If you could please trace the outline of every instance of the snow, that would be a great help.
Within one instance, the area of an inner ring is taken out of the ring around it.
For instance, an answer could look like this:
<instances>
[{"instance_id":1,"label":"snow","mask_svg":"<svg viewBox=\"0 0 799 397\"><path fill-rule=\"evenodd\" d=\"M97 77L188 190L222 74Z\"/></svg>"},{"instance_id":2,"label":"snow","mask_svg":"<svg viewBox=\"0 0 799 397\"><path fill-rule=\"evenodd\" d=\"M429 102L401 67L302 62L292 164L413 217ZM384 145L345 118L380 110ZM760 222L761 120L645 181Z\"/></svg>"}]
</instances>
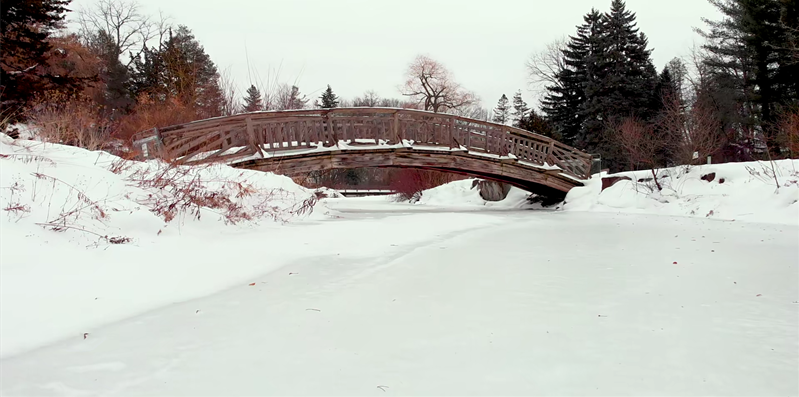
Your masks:
<instances>
[{"instance_id":1,"label":"snow","mask_svg":"<svg viewBox=\"0 0 799 397\"><path fill-rule=\"evenodd\" d=\"M248 281L252 277L278 268L289 261L308 256L344 254L355 255L377 255L395 243L408 243L425 239L405 231L414 226L408 220L397 218L387 224L386 240L366 247L350 244L346 232L361 232L376 227L372 222L342 222L318 225L312 234L301 228L281 225L268 218L248 224L226 225L219 214L207 209L203 210L201 220L194 220L189 214L167 223L134 199L154 194L129 186L122 175L112 174L107 168L115 159L108 154L63 146L22 141L13 146L4 141L0 145L0 153L12 157L0 159L0 203L5 207L18 202L31 208L20 218L6 210L2 215L0 302L2 315L0 357L18 354L72 335L81 334L88 328L122 319L174 302L211 294ZM73 230L56 233L35 224L47 222L62 207L71 208L79 203L76 192L57 183L36 179L33 171L51 176L82 190L90 198L108 208L108 218L100 222L83 213L79 226L103 235L131 237L131 244L112 245L98 240L97 236ZM286 177L252 171L244 171L222 166L201 168L202 177L207 181L243 180L270 194L269 204L286 209L312 195ZM440 223L434 232L443 233L484 224L488 219L459 219L453 214L439 214ZM335 214L320 204L310 218L293 220L301 223L328 218ZM15 181L25 189L14 196L9 188ZM252 260L253 253L268 250L264 260ZM50 160L22 161L35 156Z\"/></svg>"},{"instance_id":2,"label":"snow","mask_svg":"<svg viewBox=\"0 0 799 397\"><path fill-rule=\"evenodd\" d=\"M658 175L664 191L658 193L651 182L637 183L638 179L651 178L651 171L641 171L615 174L610 176L629 176L633 181L623 180L601 192L602 178L610 175L596 175L583 187L572 189L566 198L564 207L565 211L593 211L699 217L715 219L795 225L799 223L799 160L781 160L775 162L773 171L769 162L734 163L694 166L687 170L683 167L662 170ZM715 172L714 180L709 182L700 178ZM765 174L777 174L776 181Z\"/></svg>"},{"instance_id":3,"label":"snow","mask_svg":"<svg viewBox=\"0 0 799 397\"><path fill-rule=\"evenodd\" d=\"M390 197L323 198L309 215L296 209L315 194L280 175L235 169L222 165L176 168L181 186L196 181L255 217L230 223L230 213L218 208L182 211L170 223L152 210L177 194L170 187L159 189L136 181L165 172L160 162L124 163L105 153L0 137L0 205L26 207L25 211L2 211L0 226L0 395L798 395L799 391L799 225L795 161L777 162L779 188L749 171L763 172L762 164L730 164L666 170L671 179L662 193L651 193L643 183L623 181L601 192L601 175L569 193L560 210L530 211L526 192L513 188L503 202L485 202L467 179L425 191L417 204L393 202ZM67 223L100 235L70 229L58 232L39 225L75 208ZM129 244L113 244L103 236L130 237ZM717 175L712 183L699 179L712 171Z\"/></svg>"},{"instance_id":4,"label":"snow","mask_svg":"<svg viewBox=\"0 0 799 397\"><path fill-rule=\"evenodd\" d=\"M754 228L748 225L686 218L666 218L654 216L529 211L522 213L496 213L500 224L406 245L377 257L321 256L293 261L276 272L266 273L212 296L175 303L102 327L93 327L85 340L76 334L57 344L2 361L4 395L631 395L797 395L797 270L796 229L765 225ZM349 234L363 247L381 240L364 234ZM440 222L426 213L412 217L427 228Z\"/></svg>"},{"instance_id":5,"label":"snow","mask_svg":"<svg viewBox=\"0 0 799 397\"><path fill-rule=\"evenodd\" d=\"M468 179L455 181L441 186L424 191L418 202L419 205L435 206L443 208L472 208L511 209L532 208L533 206L528 203L527 199L530 193L512 186L505 200L495 202L487 201L482 198L477 187L473 187L475 179Z\"/></svg>"}]
</instances>

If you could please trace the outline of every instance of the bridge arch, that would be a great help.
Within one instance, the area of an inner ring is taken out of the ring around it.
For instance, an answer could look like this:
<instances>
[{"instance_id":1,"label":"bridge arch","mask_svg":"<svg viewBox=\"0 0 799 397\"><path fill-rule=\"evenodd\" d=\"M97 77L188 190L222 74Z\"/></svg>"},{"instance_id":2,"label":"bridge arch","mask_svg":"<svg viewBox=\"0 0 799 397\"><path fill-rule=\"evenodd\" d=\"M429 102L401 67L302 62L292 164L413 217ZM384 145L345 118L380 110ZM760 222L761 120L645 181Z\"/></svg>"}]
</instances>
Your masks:
<instances>
[{"instance_id":1,"label":"bridge arch","mask_svg":"<svg viewBox=\"0 0 799 397\"><path fill-rule=\"evenodd\" d=\"M162 156L182 164L198 164L212 162L225 162L236 167L296 175L322 169L372 167L399 167L436 170L458 173L505 182L532 192L548 194L559 193L563 194L589 176L591 167L591 156L547 137L513 127L446 114L395 108L337 108L307 110L258 112L201 120L189 123L144 131L134 136L134 144L142 149L144 157Z\"/></svg>"}]
</instances>

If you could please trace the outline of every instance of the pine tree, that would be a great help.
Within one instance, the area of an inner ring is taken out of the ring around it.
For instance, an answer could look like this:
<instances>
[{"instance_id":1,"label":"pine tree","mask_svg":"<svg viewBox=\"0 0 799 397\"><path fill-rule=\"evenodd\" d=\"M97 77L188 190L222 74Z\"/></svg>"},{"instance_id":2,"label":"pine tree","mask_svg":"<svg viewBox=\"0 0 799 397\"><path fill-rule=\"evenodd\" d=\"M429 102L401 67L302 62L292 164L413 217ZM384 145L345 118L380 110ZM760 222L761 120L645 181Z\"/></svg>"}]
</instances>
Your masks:
<instances>
[{"instance_id":1,"label":"pine tree","mask_svg":"<svg viewBox=\"0 0 799 397\"><path fill-rule=\"evenodd\" d=\"M168 39L157 48L146 49L139 59L133 59L132 92L137 95L145 94L155 101L163 101L175 99L195 110L198 117L207 118L221 115L224 98L219 83L219 74L215 64L187 27L180 25L175 33L170 30Z\"/></svg>"},{"instance_id":2,"label":"pine tree","mask_svg":"<svg viewBox=\"0 0 799 397\"><path fill-rule=\"evenodd\" d=\"M777 132L774 124L781 108L799 105L799 65L795 44L796 35L799 30L799 2L792 0L709 0L725 17L720 21L704 20L710 30L701 34L709 41L704 47L711 55L704 62L715 74L724 76L722 80L729 83L728 89L733 90L742 108L750 111L741 122L743 126L735 129L745 131L748 123L754 131L764 131L767 142L773 142ZM775 154L779 154L779 146L771 144L771 149Z\"/></svg>"},{"instance_id":3,"label":"pine tree","mask_svg":"<svg viewBox=\"0 0 799 397\"><path fill-rule=\"evenodd\" d=\"M520 128L542 135L561 141L563 137L553 128L552 124L547 121L547 119L538 114L534 109L530 109L525 118L521 120L519 129Z\"/></svg>"},{"instance_id":4,"label":"pine tree","mask_svg":"<svg viewBox=\"0 0 799 397\"><path fill-rule=\"evenodd\" d=\"M132 95L131 90L131 71L120 60L120 55L119 50L113 38L105 30L100 30L88 37L89 45L92 52L96 54L102 62L103 66L99 77L103 84L104 91L102 97L97 99L98 104L109 114L119 111L126 112L135 104L135 99Z\"/></svg>"},{"instance_id":5,"label":"pine tree","mask_svg":"<svg viewBox=\"0 0 799 397\"><path fill-rule=\"evenodd\" d=\"M253 112L258 111L263 109L262 99L260 91L252 84L251 87L247 89L246 93L247 95L244 99L245 103L243 108L244 112Z\"/></svg>"},{"instance_id":6,"label":"pine tree","mask_svg":"<svg viewBox=\"0 0 799 397\"><path fill-rule=\"evenodd\" d=\"M51 89L78 85L82 83L69 76L58 76L45 73L43 65L47 64L52 45L47 41L51 34L64 19L70 0L4 0L0 9L0 42L2 42L0 53L0 95L0 114L20 120L24 113L18 111L27 107L36 95L40 95Z\"/></svg>"},{"instance_id":7,"label":"pine tree","mask_svg":"<svg viewBox=\"0 0 799 397\"><path fill-rule=\"evenodd\" d=\"M301 94L297 86L291 86L291 88L288 100L289 105L288 109L303 109L307 103L308 99L305 95Z\"/></svg>"},{"instance_id":8,"label":"pine tree","mask_svg":"<svg viewBox=\"0 0 799 397\"><path fill-rule=\"evenodd\" d=\"M584 88L587 84L589 66L594 69L589 60L594 58L599 46L602 14L596 9L592 9L589 13L584 16L584 23L578 27L576 36L571 36L563 53L565 67L557 75L558 84L546 87L547 94L542 102L542 108L552 126L562 137L564 143L577 147L577 141L585 141L582 128L586 115L580 110L586 100L586 96Z\"/></svg>"},{"instance_id":9,"label":"pine tree","mask_svg":"<svg viewBox=\"0 0 799 397\"><path fill-rule=\"evenodd\" d=\"M651 50L647 49L648 39L636 27L635 14L627 10L623 0L613 0L610 12L602 14L596 42L598 45L586 61L587 78L585 84L585 99L580 108L580 114L583 119L580 133L575 143L579 147L601 155L605 163L613 170L619 170L623 163L620 149L606 134L609 130L609 125L628 117L636 117L646 122L652 120L660 107L655 91L658 80L657 72L651 60Z\"/></svg>"},{"instance_id":10,"label":"pine tree","mask_svg":"<svg viewBox=\"0 0 799 397\"><path fill-rule=\"evenodd\" d=\"M494 108L492 122L500 124L505 124L509 121L509 117L510 111L509 100L504 93L499 100L496 108Z\"/></svg>"},{"instance_id":11,"label":"pine tree","mask_svg":"<svg viewBox=\"0 0 799 397\"><path fill-rule=\"evenodd\" d=\"M650 121L654 117L659 106L655 92L658 79L657 72L651 60L651 50L647 49L648 39L636 27L635 14L627 10L623 0L613 0L610 12L603 14L602 21L600 46L594 56L588 60L589 72L585 91L587 99L580 110L586 120L583 126L583 147L594 149L599 149L603 140L602 136L607 127L608 122L631 116ZM602 153L604 158L611 153Z\"/></svg>"},{"instance_id":12,"label":"pine tree","mask_svg":"<svg viewBox=\"0 0 799 397\"><path fill-rule=\"evenodd\" d=\"M521 128L520 126L523 122L527 116L530 110L525 102L522 97L521 90L519 90L514 94L513 101L513 110L511 113L512 124L514 127Z\"/></svg>"},{"instance_id":13,"label":"pine tree","mask_svg":"<svg viewBox=\"0 0 799 397\"><path fill-rule=\"evenodd\" d=\"M323 92L320 98L321 102L320 108L334 108L338 107L339 101L338 97L334 94L332 88L327 84L327 89Z\"/></svg>"},{"instance_id":14,"label":"pine tree","mask_svg":"<svg viewBox=\"0 0 799 397\"><path fill-rule=\"evenodd\" d=\"M658 78L658 82L655 90L657 110L659 111L670 101L676 100L682 103L683 99L680 92L680 89L677 85L672 76L671 69L666 65Z\"/></svg>"}]
</instances>

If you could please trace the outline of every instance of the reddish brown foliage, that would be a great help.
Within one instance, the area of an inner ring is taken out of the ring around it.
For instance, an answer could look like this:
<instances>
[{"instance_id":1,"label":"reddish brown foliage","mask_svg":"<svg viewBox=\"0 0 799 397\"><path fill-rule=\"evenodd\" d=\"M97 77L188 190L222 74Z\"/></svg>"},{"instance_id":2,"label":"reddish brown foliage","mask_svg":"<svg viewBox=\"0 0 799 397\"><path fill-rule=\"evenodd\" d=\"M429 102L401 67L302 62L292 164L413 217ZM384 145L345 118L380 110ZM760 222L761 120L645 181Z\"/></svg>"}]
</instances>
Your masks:
<instances>
[{"instance_id":1,"label":"reddish brown foliage","mask_svg":"<svg viewBox=\"0 0 799 397\"><path fill-rule=\"evenodd\" d=\"M143 95L130 114L122 118L119 124L119 128L114 131L114 137L119 138L127 143L135 133L151 129L155 127L162 127L189 122L199 118L196 110L191 106L187 105L175 98L171 98L164 102L155 102Z\"/></svg>"},{"instance_id":2,"label":"reddish brown foliage","mask_svg":"<svg viewBox=\"0 0 799 397\"><path fill-rule=\"evenodd\" d=\"M799 157L799 110L795 110L791 112L787 112L782 116L778 126L779 130L779 144L786 149L790 158L795 158Z\"/></svg>"},{"instance_id":3,"label":"reddish brown foliage","mask_svg":"<svg viewBox=\"0 0 799 397\"><path fill-rule=\"evenodd\" d=\"M397 169L390 171L391 178L390 189L399 194L401 200L410 200L414 198L418 198L422 191L428 189L450 182L457 180L464 179L464 177L454 174L435 171L415 169Z\"/></svg>"}]
</instances>

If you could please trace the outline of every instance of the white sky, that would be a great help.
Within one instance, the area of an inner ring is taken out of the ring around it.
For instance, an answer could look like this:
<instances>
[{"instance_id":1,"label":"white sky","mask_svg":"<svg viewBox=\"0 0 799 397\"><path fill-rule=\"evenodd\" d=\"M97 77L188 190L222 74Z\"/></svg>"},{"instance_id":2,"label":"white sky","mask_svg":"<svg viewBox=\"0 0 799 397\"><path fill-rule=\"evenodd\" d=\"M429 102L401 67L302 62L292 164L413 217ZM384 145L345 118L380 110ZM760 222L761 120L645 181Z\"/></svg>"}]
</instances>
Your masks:
<instances>
[{"instance_id":1,"label":"white sky","mask_svg":"<svg viewBox=\"0 0 799 397\"><path fill-rule=\"evenodd\" d=\"M534 95L528 86L525 62L531 54L557 38L574 34L583 17L593 6L603 12L610 8L611 0L407 0L393 1L371 0L187 0L139 0L143 12L154 15L160 10L176 24L184 24L190 28L221 71L228 68L242 93L249 85L247 52L251 69L266 81L270 71L273 79L279 69L279 81L297 84L308 97L316 98L328 83L340 97L351 98L373 88L381 97L401 97L398 89L408 64L417 54L425 54L441 62L453 73L457 81L480 96L484 107L492 108L503 93L510 97L518 89L522 89L525 99L532 104ZM660 69L673 57L686 55L690 46L701 41L691 28L702 27L701 17L719 18L717 12L706 0L627 0L628 8L637 14L638 26L649 38L656 67ZM95 0L73 0L72 10L93 4Z\"/></svg>"}]
</instances>

